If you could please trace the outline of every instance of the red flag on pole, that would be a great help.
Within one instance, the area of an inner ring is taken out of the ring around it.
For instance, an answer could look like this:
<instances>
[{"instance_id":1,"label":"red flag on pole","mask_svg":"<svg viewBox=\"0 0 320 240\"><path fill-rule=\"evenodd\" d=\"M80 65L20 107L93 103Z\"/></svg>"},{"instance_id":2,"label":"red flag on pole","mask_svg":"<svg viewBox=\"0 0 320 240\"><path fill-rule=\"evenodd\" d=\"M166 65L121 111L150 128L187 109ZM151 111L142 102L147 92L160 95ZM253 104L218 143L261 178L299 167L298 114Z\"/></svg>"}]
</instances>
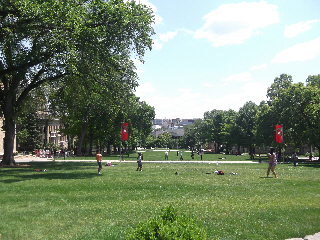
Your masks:
<instances>
[{"instance_id":1,"label":"red flag on pole","mask_svg":"<svg viewBox=\"0 0 320 240\"><path fill-rule=\"evenodd\" d=\"M122 126L122 141L126 141L128 138L128 123L123 123Z\"/></svg>"},{"instance_id":2,"label":"red flag on pole","mask_svg":"<svg viewBox=\"0 0 320 240\"><path fill-rule=\"evenodd\" d=\"M283 139L283 130L281 125L275 125L276 131L276 140L278 143L282 143Z\"/></svg>"}]
</instances>

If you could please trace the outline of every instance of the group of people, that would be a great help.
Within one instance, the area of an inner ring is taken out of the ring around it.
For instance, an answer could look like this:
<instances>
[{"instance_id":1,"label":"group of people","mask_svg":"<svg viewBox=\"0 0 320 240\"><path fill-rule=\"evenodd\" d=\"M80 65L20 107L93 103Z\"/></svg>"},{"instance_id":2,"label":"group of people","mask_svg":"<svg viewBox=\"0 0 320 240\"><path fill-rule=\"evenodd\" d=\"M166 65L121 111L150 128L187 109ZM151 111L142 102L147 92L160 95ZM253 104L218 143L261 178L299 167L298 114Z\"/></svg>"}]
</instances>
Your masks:
<instances>
[{"instance_id":1,"label":"group of people","mask_svg":"<svg viewBox=\"0 0 320 240\"><path fill-rule=\"evenodd\" d=\"M96 158L98 166L98 172L99 176L101 174L102 164L102 155L99 150L96 155ZM138 153L138 157L137 160L138 166L136 171L142 171L142 153Z\"/></svg>"},{"instance_id":2,"label":"group of people","mask_svg":"<svg viewBox=\"0 0 320 240\"><path fill-rule=\"evenodd\" d=\"M51 157L53 155L49 149L45 150L40 149L38 152L36 149L35 153L37 157L44 158Z\"/></svg>"},{"instance_id":3,"label":"group of people","mask_svg":"<svg viewBox=\"0 0 320 240\"><path fill-rule=\"evenodd\" d=\"M267 155L269 160L268 164L267 177L269 177L270 170L275 176L275 178L279 178L278 177L275 171L275 168L277 164L277 155L274 148L272 147L271 146L270 151ZM96 155L96 159L98 164L98 174L102 174L100 172L102 168L102 155L99 150ZM142 153L138 153L138 155L137 162L138 166L136 171L142 171ZM293 153L292 157L294 160L294 166L296 166L296 155L297 154ZM166 150L165 155L165 159L168 160L168 153ZM183 160L183 155L181 150L180 156L180 160ZM180 151L177 151L177 157L179 152Z\"/></svg>"}]
</instances>

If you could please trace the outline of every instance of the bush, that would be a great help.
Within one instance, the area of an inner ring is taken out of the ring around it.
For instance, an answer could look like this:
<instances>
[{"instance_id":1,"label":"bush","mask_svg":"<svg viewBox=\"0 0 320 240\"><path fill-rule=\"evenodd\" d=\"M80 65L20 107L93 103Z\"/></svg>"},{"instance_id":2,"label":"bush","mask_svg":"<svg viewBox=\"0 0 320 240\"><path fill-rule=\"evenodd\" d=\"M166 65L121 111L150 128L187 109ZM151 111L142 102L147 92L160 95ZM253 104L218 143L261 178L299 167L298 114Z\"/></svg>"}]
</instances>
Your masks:
<instances>
[{"instance_id":1,"label":"bush","mask_svg":"<svg viewBox=\"0 0 320 240\"><path fill-rule=\"evenodd\" d=\"M206 239L206 232L204 228L193 218L185 215L178 216L177 211L171 206L161 210L160 215L156 215L153 219L144 222L139 223L135 229L131 228L130 232L127 234L126 239L129 240L134 240L138 239L143 240L147 240L151 239L155 240L159 239L163 240L172 239L178 239L201 240Z\"/></svg>"}]
</instances>

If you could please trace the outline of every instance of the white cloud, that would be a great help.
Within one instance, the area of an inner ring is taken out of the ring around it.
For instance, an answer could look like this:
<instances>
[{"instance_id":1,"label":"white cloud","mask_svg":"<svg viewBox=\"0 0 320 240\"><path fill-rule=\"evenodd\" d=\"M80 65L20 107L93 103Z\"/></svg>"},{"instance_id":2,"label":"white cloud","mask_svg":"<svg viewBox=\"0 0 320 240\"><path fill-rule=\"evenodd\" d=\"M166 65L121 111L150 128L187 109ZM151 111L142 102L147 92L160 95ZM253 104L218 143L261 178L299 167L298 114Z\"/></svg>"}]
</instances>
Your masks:
<instances>
[{"instance_id":1,"label":"white cloud","mask_svg":"<svg viewBox=\"0 0 320 240\"><path fill-rule=\"evenodd\" d=\"M157 12L157 10L156 6L149 2L147 1L149 0L135 0L135 1L138 5L139 3L145 5L153 10L153 12Z\"/></svg>"},{"instance_id":2,"label":"white cloud","mask_svg":"<svg viewBox=\"0 0 320 240\"><path fill-rule=\"evenodd\" d=\"M155 19L155 25L158 25L162 22L163 18L156 14L154 15Z\"/></svg>"},{"instance_id":3,"label":"white cloud","mask_svg":"<svg viewBox=\"0 0 320 240\"><path fill-rule=\"evenodd\" d=\"M267 64L260 64L262 65L257 66L259 65L252 66L251 69L252 70L262 69L267 67Z\"/></svg>"},{"instance_id":4,"label":"white cloud","mask_svg":"<svg viewBox=\"0 0 320 240\"><path fill-rule=\"evenodd\" d=\"M200 93L194 93L194 90L190 89L179 89L174 96L165 96L160 94L148 97L140 100L147 101L149 105L154 107L156 112L156 118L189 118L202 117L204 112L203 108L209 105L204 103L204 96Z\"/></svg>"},{"instance_id":5,"label":"white cloud","mask_svg":"<svg viewBox=\"0 0 320 240\"><path fill-rule=\"evenodd\" d=\"M318 38L307 42L301 43L293 46L293 47L286 49L276 55L271 61L273 63L284 63L298 61L305 61L313 59L317 57L320 53L320 38Z\"/></svg>"},{"instance_id":6,"label":"white cloud","mask_svg":"<svg viewBox=\"0 0 320 240\"><path fill-rule=\"evenodd\" d=\"M143 73L144 71L142 69L138 68L135 70L137 73Z\"/></svg>"},{"instance_id":7,"label":"white cloud","mask_svg":"<svg viewBox=\"0 0 320 240\"><path fill-rule=\"evenodd\" d=\"M188 34L190 34L194 35L195 33L195 32L186 28L183 28L179 29L179 31L184 32Z\"/></svg>"},{"instance_id":8,"label":"white cloud","mask_svg":"<svg viewBox=\"0 0 320 240\"><path fill-rule=\"evenodd\" d=\"M264 28L268 26L279 22L279 14L277 10L278 6L269 4L265 0L258 3L250 3L244 2L237 4L224 4L220 6L215 10L207 14L202 18L206 21L202 29L196 30L194 37L199 39L204 38L213 43L212 46L218 46L236 44L240 44L244 42L244 40L248 39L255 34L260 34L259 29Z\"/></svg>"},{"instance_id":9,"label":"white cloud","mask_svg":"<svg viewBox=\"0 0 320 240\"><path fill-rule=\"evenodd\" d=\"M137 59L131 59L136 67L143 64L142 62ZM142 69L138 68L137 67L135 71L138 73L143 73L144 71Z\"/></svg>"},{"instance_id":10,"label":"white cloud","mask_svg":"<svg viewBox=\"0 0 320 240\"><path fill-rule=\"evenodd\" d=\"M159 50L162 49L163 44L159 43L158 39L155 39L153 42L152 48Z\"/></svg>"},{"instance_id":11,"label":"white cloud","mask_svg":"<svg viewBox=\"0 0 320 240\"><path fill-rule=\"evenodd\" d=\"M214 87L215 85L207 83L203 83L204 86L207 87Z\"/></svg>"},{"instance_id":12,"label":"white cloud","mask_svg":"<svg viewBox=\"0 0 320 240\"><path fill-rule=\"evenodd\" d=\"M173 38L177 35L177 31L173 32L168 32L165 34L158 33L160 34L158 34L161 41L166 42L168 42L168 40Z\"/></svg>"},{"instance_id":13,"label":"white cloud","mask_svg":"<svg viewBox=\"0 0 320 240\"><path fill-rule=\"evenodd\" d=\"M142 84L138 90L144 93L143 95L138 95L142 101L146 101L149 105L154 107L156 112L156 118L202 118L204 113L213 109L224 110L232 109L238 111L247 101L252 101L258 104L263 100L266 100L266 91L267 87L257 82L251 82L249 83L244 83L241 88L235 90L228 87L223 87L222 85L220 92L223 92L227 94L213 94L207 95L203 94L201 90L197 91L194 89L178 89L174 95L166 96L161 94L161 91L157 91L152 87L151 83Z\"/></svg>"},{"instance_id":14,"label":"white cloud","mask_svg":"<svg viewBox=\"0 0 320 240\"><path fill-rule=\"evenodd\" d=\"M151 3L147 0L135 0L136 4L140 4L138 3L145 5L153 10L153 13L157 12L157 9L155 5ZM157 25L161 23L163 19L159 15L155 14L154 13L155 21L155 25ZM130 0L125 0L128 1Z\"/></svg>"},{"instance_id":15,"label":"white cloud","mask_svg":"<svg viewBox=\"0 0 320 240\"><path fill-rule=\"evenodd\" d=\"M320 21L316 19L314 20L309 20L305 22L300 22L296 24L288 25L285 26L284 35L285 36L290 38L294 37L299 34L305 32L306 32L312 28L312 24L317 22Z\"/></svg>"},{"instance_id":16,"label":"white cloud","mask_svg":"<svg viewBox=\"0 0 320 240\"><path fill-rule=\"evenodd\" d=\"M136 59L131 59L135 65L142 65L143 64L140 60Z\"/></svg>"},{"instance_id":17,"label":"white cloud","mask_svg":"<svg viewBox=\"0 0 320 240\"><path fill-rule=\"evenodd\" d=\"M151 82L147 82L147 83L142 84L137 87L136 92L136 96L141 97L142 97L150 93L152 93L156 91L157 90L153 87Z\"/></svg>"},{"instance_id":18,"label":"white cloud","mask_svg":"<svg viewBox=\"0 0 320 240\"><path fill-rule=\"evenodd\" d=\"M250 73L249 72L245 72L243 73L231 75L228 77L224 79L222 79L222 81L227 83L230 82L249 82L253 81L253 79Z\"/></svg>"},{"instance_id":19,"label":"white cloud","mask_svg":"<svg viewBox=\"0 0 320 240\"><path fill-rule=\"evenodd\" d=\"M242 107L246 102L251 101L257 104L258 105L262 100L266 100L266 91L267 87L260 83L256 82L251 82L249 83L245 83L238 91L234 91L216 98L209 97L204 99L204 102L207 103L209 102L212 103L209 110L210 111L213 109L223 110L227 110L232 109L236 111L238 111L240 107ZM226 93L230 92L226 90Z\"/></svg>"},{"instance_id":20,"label":"white cloud","mask_svg":"<svg viewBox=\"0 0 320 240\"><path fill-rule=\"evenodd\" d=\"M165 34L158 34L159 37L162 42L168 42L170 38L171 39L172 39L177 35L177 31L173 32L168 32ZM159 42L158 38L157 40L156 38L153 43L153 48L157 49L158 50L162 49L163 43Z\"/></svg>"}]
</instances>

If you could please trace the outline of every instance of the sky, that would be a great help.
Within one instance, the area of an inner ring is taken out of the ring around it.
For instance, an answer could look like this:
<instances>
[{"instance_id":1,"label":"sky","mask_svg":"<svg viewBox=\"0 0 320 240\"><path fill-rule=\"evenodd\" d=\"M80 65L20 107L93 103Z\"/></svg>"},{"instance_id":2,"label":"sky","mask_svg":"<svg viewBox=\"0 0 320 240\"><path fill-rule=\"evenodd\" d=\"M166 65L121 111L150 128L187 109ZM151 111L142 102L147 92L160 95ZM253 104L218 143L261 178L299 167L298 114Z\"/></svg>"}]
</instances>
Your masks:
<instances>
[{"instance_id":1,"label":"sky","mask_svg":"<svg viewBox=\"0 0 320 240\"><path fill-rule=\"evenodd\" d=\"M135 61L139 78L139 85L135 93L140 99L155 108L156 118L167 119L179 118L184 119L203 118L204 113L213 109L222 110L232 109L238 111L246 102L251 101L257 104L266 99L267 88L271 86L275 78L284 73L292 76L294 82L305 82L308 76L320 74L320 0L267 0L263 1L211 0L140 0L140 3L152 7L155 17L154 30L156 34L152 36L153 46L151 51L147 51L144 57L144 64Z\"/></svg>"}]
</instances>

